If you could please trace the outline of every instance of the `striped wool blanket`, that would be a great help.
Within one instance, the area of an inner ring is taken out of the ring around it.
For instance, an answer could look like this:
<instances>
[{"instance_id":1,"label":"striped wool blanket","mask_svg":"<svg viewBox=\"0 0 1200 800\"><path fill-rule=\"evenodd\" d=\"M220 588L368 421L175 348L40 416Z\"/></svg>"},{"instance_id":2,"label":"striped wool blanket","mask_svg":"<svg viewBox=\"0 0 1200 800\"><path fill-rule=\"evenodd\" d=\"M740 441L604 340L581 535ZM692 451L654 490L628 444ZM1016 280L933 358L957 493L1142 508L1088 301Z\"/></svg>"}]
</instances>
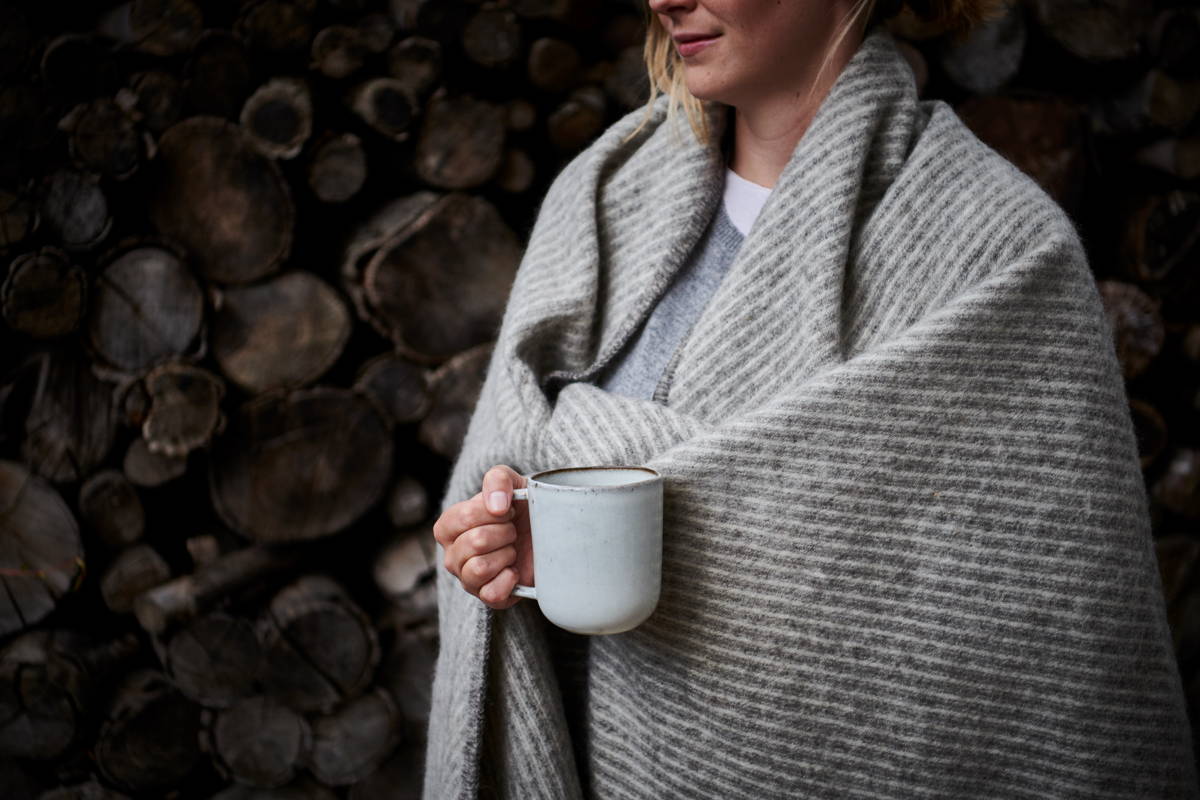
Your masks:
<instances>
[{"instance_id":1,"label":"striped wool blanket","mask_svg":"<svg viewBox=\"0 0 1200 800\"><path fill-rule=\"evenodd\" d=\"M589 382L628 339L695 245L721 199L723 108L712 106L713 144L701 146L681 116L668 124L662 96L649 126L628 142L641 110L618 121L559 173L546 195L514 284L481 394L441 507L472 497L488 467L504 463L523 473L565 465L646 464L665 475L663 590L657 612L634 631L590 640L587 756L575 759L539 609L530 601L493 613L439 569L441 647L434 685L425 779L426 798L475 798L486 729L500 796L521 798L1194 797L1198 793L1186 716L1165 616L1127 398L1097 288L1072 221L1037 185L971 134L943 101L918 99L911 73L889 31L874 27L839 76L788 163L721 285L682 347L665 404L607 393Z\"/></svg>"}]
</instances>

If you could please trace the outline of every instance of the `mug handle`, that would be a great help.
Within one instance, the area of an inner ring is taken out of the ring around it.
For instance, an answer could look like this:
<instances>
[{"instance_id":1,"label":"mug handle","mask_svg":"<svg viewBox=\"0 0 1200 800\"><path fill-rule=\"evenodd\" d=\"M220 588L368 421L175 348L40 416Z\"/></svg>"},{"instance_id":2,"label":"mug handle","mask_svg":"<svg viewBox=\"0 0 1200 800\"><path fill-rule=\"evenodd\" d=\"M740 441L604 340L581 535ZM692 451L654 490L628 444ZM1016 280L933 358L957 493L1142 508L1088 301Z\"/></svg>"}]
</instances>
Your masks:
<instances>
[{"instance_id":1,"label":"mug handle","mask_svg":"<svg viewBox=\"0 0 1200 800\"><path fill-rule=\"evenodd\" d=\"M512 591L513 596L536 600L537 599L536 588L534 587L517 584ZM514 488L513 493L513 501L522 500L528 501L528 488Z\"/></svg>"}]
</instances>

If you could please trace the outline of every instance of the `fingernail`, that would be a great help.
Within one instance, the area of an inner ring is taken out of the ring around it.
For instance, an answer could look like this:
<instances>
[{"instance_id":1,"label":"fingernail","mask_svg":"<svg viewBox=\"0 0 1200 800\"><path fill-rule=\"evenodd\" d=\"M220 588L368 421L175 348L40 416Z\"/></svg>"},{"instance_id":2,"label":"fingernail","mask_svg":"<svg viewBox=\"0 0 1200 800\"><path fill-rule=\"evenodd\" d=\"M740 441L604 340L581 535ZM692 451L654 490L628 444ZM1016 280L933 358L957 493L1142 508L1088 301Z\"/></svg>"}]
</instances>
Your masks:
<instances>
[{"instance_id":1,"label":"fingernail","mask_svg":"<svg viewBox=\"0 0 1200 800\"><path fill-rule=\"evenodd\" d=\"M488 505L490 510L494 513L500 513L506 510L507 506L507 493L503 491L493 491L488 498Z\"/></svg>"}]
</instances>

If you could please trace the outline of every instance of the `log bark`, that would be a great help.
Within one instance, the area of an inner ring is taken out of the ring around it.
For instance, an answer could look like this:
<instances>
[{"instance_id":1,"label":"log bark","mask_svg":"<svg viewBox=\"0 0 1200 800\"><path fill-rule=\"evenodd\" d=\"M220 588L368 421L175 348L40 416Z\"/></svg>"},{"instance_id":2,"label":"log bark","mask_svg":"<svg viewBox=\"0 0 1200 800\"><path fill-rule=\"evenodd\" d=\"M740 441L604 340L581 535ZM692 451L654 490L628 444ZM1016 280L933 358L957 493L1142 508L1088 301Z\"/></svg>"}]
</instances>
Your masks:
<instances>
[{"instance_id":1,"label":"log bark","mask_svg":"<svg viewBox=\"0 0 1200 800\"><path fill-rule=\"evenodd\" d=\"M395 528L407 528L424 522L429 512L429 496L423 484L411 476L403 475L397 480L390 493L387 505L387 513L389 521Z\"/></svg>"},{"instance_id":2,"label":"log bark","mask_svg":"<svg viewBox=\"0 0 1200 800\"><path fill-rule=\"evenodd\" d=\"M148 670L140 670L130 674L118 690L96 742L95 759L105 777L120 788L135 792L162 791L184 781L200 761L198 742L201 709L172 687L164 674Z\"/></svg>"},{"instance_id":3,"label":"log bark","mask_svg":"<svg viewBox=\"0 0 1200 800\"><path fill-rule=\"evenodd\" d=\"M263 656L261 645L254 627L248 620L218 612L200 617L171 637L164 654L163 666L181 692L196 702L210 708L228 708L239 700L254 695L261 672Z\"/></svg>"},{"instance_id":4,"label":"log bark","mask_svg":"<svg viewBox=\"0 0 1200 800\"><path fill-rule=\"evenodd\" d=\"M516 16L513 12L498 5L489 4L480 9L470 17L463 30L461 42L465 55L479 65L489 68L503 68L514 62L520 51L522 43L521 29Z\"/></svg>"},{"instance_id":5,"label":"log bark","mask_svg":"<svg viewBox=\"0 0 1200 800\"><path fill-rule=\"evenodd\" d=\"M206 370L181 363L169 363L152 369L144 379L151 404L141 430L149 451L175 458L183 458L194 449L208 446L212 438L223 429L225 419L219 404L225 392L224 384L219 378Z\"/></svg>"},{"instance_id":6,"label":"log bark","mask_svg":"<svg viewBox=\"0 0 1200 800\"><path fill-rule=\"evenodd\" d=\"M275 389L293 389L314 381L327 371L342 354L351 334L352 318L341 297L325 282L310 272L294 269L253 285L212 291L211 347L213 356L226 376L252 395Z\"/></svg>"},{"instance_id":7,"label":"log bark","mask_svg":"<svg viewBox=\"0 0 1200 800\"><path fill-rule=\"evenodd\" d=\"M188 52L202 33L203 19L201 11L191 0L133 0L130 12L130 26L138 50L157 56L171 56Z\"/></svg>"},{"instance_id":8,"label":"log bark","mask_svg":"<svg viewBox=\"0 0 1200 800\"><path fill-rule=\"evenodd\" d=\"M581 149L599 134L605 122L605 100L603 92L595 87L583 87L571 93L568 99L554 110L547 119L548 132L551 143L562 152L574 152Z\"/></svg>"},{"instance_id":9,"label":"log bark","mask_svg":"<svg viewBox=\"0 0 1200 800\"><path fill-rule=\"evenodd\" d=\"M313 724L313 742L310 769L320 782L332 786L346 786L365 778L379 767L394 748L398 740L397 722L398 715L394 702L385 690L377 688L373 691L350 701L333 713L315 720Z\"/></svg>"},{"instance_id":10,"label":"log bark","mask_svg":"<svg viewBox=\"0 0 1200 800\"><path fill-rule=\"evenodd\" d=\"M433 406L418 428L418 440L433 451L450 460L455 459L461 446L483 383L493 344L485 343L464 352L448 361L433 374Z\"/></svg>"},{"instance_id":11,"label":"log bark","mask_svg":"<svg viewBox=\"0 0 1200 800\"><path fill-rule=\"evenodd\" d=\"M353 134L344 133L325 139L317 148L308 169L308 184L315 195L324 203L341 203L347 201L359 192L367 178L367 158L360 139Z\"/></svg>"},{"instance_id":12,"label":"log bark","mask_svg":"<svg viewBox=\"0 0 1200 800\"><path fill-rule=\"evenodd\" d=\"M939 49L938 58L943 69L954 83L971 92L985 94L994 93L1010 82L1019 70L1024 54L1026 35L1024 7L1013 3L1007 7L1005 14L982 23L965 38L946 37Z\"/></svg>"},{"instance_id":13,"label":"log bark","mask_svg":"<svg viewBox=\"0 0 1200 800\"><path fill-rule=\"evenodd\" d=\"M298 155L311 134L313 113L312 102L308 86L304 81L293 78L273 78L257 89L247 100L240 113L240 123L260 152L270 158L281 159L290 159Z\"/></svg>"},{"instance_id":14,"label":"log bark","mask_svg":"<svg viewBox=\"0 0 1200 800\"><path fill-rule=\"evenodd\" d=\"M105 603L112 612L123 614L131 612L135 598L144 592L169 581L171 574L170 568L155 549L145 544L135 544L121 553L108 568L101 579L100 590Z\"/></svg>"},{"instance_id":15,"label":"log bark","mask_svg":"<svg viewBox=\"0 0 1200 800\"><path fill-rule=\"evenodd\" d=\"M383 765L369 776L350 787L347 800L421 800L425 753L425 742L420 740L402 742Z\"/></svg>"},{"instance_id":16,"label":"log bark","mask_svg":"<svg viewBox=\"0 0 1200 800\"><path fill-rule=\"evenodd\" d=\"M313 39L310 54L311 58L310 65L327 77L334 79L346 78L361 69L367 56L370 52L360 30L352 25L332 25L321 30Z\"/></svg>"},{"instance_id":17,"label":"log bark","mask_svg":"<svg viewBox=\"0 0 1200 800\"><path fill-rule=\"evenodd\" d=\"M51 338L63 336L74 331L80 324L86 309L88 293L88 283L85 271L73 262L66 253L56 247L45 247L19 256L9 266L7 277L0 286L0 306L5 322L13 329L35 338Z\"/></svg>"},{"instance_id":18,"label":"log bark","mask_svg":"<svg viewBox=\"0 0 1200 800\"><path fill-rule=\"evenodd\" d=\"M160 70L148 70L131 75L130 87L136 98L136 107L141 116L141 124L152 132L160 133L176 123L183 114L183 85L173 74Z\"/></svg>"},{"instance_id":19,"label":"log bark","mask_svg":"<svg viewBox=\"0 0 1200 800\"><path fill-rule=\"evenodd\" d=\"M403 530L381 549L375 559L374 568L375 583L386 597L394 602L400 602L417 588L421 581L431 573L435 566L434 542L431 529L424 527Z\"/></svg>"},{"instance_id":20,"label":"log bark","mask_svg":"<svg viewBox=\"0 0 1200 800\"><path fill-rule=\"evenodd\" d=\"M284 786L292 781L308 757L313 745L313 734L308 722L298 713L268 697L256 696L240 700L228 708L212 715L201 741L212 754L215 763L223 775L250 786L269 788Z\"/></svg>"},{"instance_id":21,"label":"log bark","mask_svg":"<svg viewBox=\"0 0 1200 800\"><path fill-rule=\"evenodd\" d=\"M1140 39L1150 24L1150 8L1140 0L1105 0L1098 2L1091 0L1034 0L1032 8L1041 27L1055 41L1077 58L1096 63L1130 58L1138 53Z\"/></svg>"},{"instance_id":22,"label":"log bark","mask_svg":"<svg viewBox=\"0 0 1200 800\"><path fill-rule=\"evenodd\" d=\"M204 319L204 297L198 284L178 253L155 242L141 243L134 241L105 255L106 264L98 276L92 294L87 333L89 346L106 364L133 374L141 373L155 365L176 359L188 353L200 335Z\"/></svg>"},{"instance_id":23,"label":"log bark","mask_svg":"<svg viewBox=\"0 0 1200 800\"><path fill-rule=\"evenodd\" d=\"M298 550L256 546L233 552L189 575L182 576L143 593L135 600L134 611L139 623L150 633L162 634L174 624L190 620L212 608L241 589L298 566L301 554Z\"/></svg>"},{"instance_id":24,"label":"log bark","mask_svg":"<svg viewBox=\"0 0 1200 800\"><path fill-rule=\"evenodd\" d=\"M360 84L350 93L348 101L350 108L375 131L395 142L404 142L409 138L412 126L419 112L417 100L409 85L403 81L387 77L375 77Z\"/></svg>"},{"instance_id":25,"label":"log bark","mask_svg":"<svg viewBox=\"0 0 1200 800\"><path fill-rule=\"evenodd\" d=\"M306 52L312 39L312 9L310 5L279 0L262 0L243 5L243 11L234 23L234 32L245 42L252 51L260 51L271 55L286 56Z\"/></svg>"},{"instance_id":26,"label":"log bark","mask_svg":"<svg viewBox=\"0 0 1200 800\"><path fill-rule=\"evenodd\" d=\"M297 541L327 536L348 527L379 501L390 483L393 457L393 441L386 420L364 396L353 391L329 387L315 387L283 396L268 395L241 406L224 435L217 439L209 459L209 493L217 513L230 528L257 542Z\"/></svg>"},{"instance_id":27,"label":"log bark","mask_svg":"<svg viewBox=\"0 0 1200 800\"><path fill-rule=\"evenodd\" d=\"M337 583L324 575L305 575L276 595L260 623L260 633L265 655L262 684L267 693L298 711L328 713L347 700L358 696L370 685L380 658L379 644L370 620Z\"/></svg>"},{"instance_id":28,"label":"log bark","mask_svg":"<svg viewBox=\"0 0 1200 800\"><path fill-rule=\"evenodd\" d=\"M428 726L432 692L432 680L437 658L438 646L436 630L409 630L401 629L395 631L385 660L380 670L381 683L396 703L400 719L399 727L408 741L423 739Z\"/></svg>"},{"instance_id":29,"label":"log bark","mask_svg":"<svg viewBox=\"0 0 1200 800\"><path fill-rule=\"evenodd\" d=\"M417 176L432 186L450 189L464 189L481 185L491 178L500 166L505 138L505 114L502 106L466 95L451 96L439 90L432 97L427 107L413 160Z\"/></svg>"},{"instance_id":30,"label":"log bark","mask_svg":"<svg viewBox=\"0 0 1200 800\"><path fill-rule=\"evenodd\" d=\"M276 163L260 154L242 128L215 117L198 116L184 120L165 132L159 142L158 166L151 191L150 216L159 231L183 244L201 274L209 280L234 284L250 283L275 272L290 253L295 215L289 188Z\"/></svg>"},{"instance_id":31,"label":"log bark","mask_svg":"<svg viewBox=\"0 0 1200 800\"><path fill-rule=\"evenodd\" d=\"M89 531L97 535L110 548L121 549L141 539L145 530L145 512L137 491L121 472L113 469L105 469L94 474L83 483L80 489L78 503L81 515Z\"/></svg>"},{"instance_id":32,"label":"log bark","mask_svg":"<svg viewBox=\"0 0 1200 800\"><path fill-rule=\"evenodd\" d=\"M410 36L400 41L389 50L387 56L388 72L390 76L404 83L418 100L424 100L437 85L441 77L443 65L442 46L438 41L420 36Z\"/></svg>"},{"instance_id":33,"label":"log bark","mask_svg":"<svg viewBox=\"0 0 1200 800\"><path fill-rule=\"evenodd\" d=\"M561 92L570 88L577 82L582 62L579 52L572 44L559 38L543 37L533 42L530 48L527 64L527 71L530 82L536 87L546 92Z\"/></svg>"}]
</instances>

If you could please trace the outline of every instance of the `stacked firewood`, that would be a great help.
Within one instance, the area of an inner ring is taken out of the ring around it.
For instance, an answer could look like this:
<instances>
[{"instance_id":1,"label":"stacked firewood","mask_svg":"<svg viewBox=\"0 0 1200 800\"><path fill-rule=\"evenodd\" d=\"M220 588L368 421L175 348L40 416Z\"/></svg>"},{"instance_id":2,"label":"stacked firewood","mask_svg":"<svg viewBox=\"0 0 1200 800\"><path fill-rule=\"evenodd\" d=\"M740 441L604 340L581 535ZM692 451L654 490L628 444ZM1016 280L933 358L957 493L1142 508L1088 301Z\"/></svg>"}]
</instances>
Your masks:
<instances>
[{"instance_id":1,"label":"stacked firewood","mask_svg":"<svg viewBox=\"0 0 1200 800\"><path fill-rule=\"evenodd\" d=\"M27 2L0 7L0 583L0 797L407 798L419 793L436 630L431 523L477 396L523 245L550 179L605 127L646 100L642 13L634 0L150 0ZM1200 341L1195 262L1200 253L1200 13L1181 4L1125 1L1028 0L963 39L906 13L892 23L925 98L950 103L981 138L1039 181L1076 219L1109 312L1138 434L1168 607L1188 696L1200 712Z\"/></svg>"}]
</instances>

